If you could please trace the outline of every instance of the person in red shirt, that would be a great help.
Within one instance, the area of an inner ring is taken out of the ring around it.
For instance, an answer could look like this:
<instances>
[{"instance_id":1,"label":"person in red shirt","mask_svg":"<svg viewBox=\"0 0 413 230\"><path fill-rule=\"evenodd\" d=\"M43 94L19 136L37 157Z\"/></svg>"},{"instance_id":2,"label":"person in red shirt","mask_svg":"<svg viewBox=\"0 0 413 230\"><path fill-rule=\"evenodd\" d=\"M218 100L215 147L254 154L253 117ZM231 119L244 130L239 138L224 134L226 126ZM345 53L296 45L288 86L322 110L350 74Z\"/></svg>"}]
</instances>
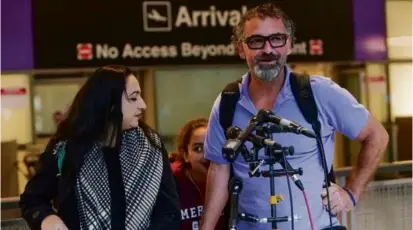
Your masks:
<instances>
[{"instance_id":1,"label":"person in red shirt","mask_svg":"<svg viewBox=\"0 0 413 230\"><path fill-rule=\"evenodd\" d=\"M199 230L199 222L202 215L203 207L205 198L206 178L209 165L209 161L204 158L203 146L204 144L208 121L203 118L199 118L190 121L185 124L180 132L176 141L177 153L170 154L170 160L173 173L175 177L181 206L181 230ZM215 229L220 230L220 223L218 223Z\"/></svg>"}]
</instances>

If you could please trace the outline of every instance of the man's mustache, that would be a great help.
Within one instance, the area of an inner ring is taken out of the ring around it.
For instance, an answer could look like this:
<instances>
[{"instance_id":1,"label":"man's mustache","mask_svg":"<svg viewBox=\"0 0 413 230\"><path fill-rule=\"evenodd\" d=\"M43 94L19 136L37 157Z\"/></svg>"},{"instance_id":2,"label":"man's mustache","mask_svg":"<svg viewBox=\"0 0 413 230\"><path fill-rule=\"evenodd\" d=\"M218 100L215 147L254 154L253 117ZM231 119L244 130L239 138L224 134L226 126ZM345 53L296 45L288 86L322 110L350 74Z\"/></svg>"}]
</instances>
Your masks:
<instances>
[{"instance_id":1,"label":"man's mustache","mask_svg":"<svg viewBox=\"0 0 413 230\"><path fill-rule=\"evenodd\" d=\"M260 61L268 61L279 60L280 56L278 55L267 54L263 55L260 55L255 58L255 59L257 62Z\"/></svg>"}]
</instances>

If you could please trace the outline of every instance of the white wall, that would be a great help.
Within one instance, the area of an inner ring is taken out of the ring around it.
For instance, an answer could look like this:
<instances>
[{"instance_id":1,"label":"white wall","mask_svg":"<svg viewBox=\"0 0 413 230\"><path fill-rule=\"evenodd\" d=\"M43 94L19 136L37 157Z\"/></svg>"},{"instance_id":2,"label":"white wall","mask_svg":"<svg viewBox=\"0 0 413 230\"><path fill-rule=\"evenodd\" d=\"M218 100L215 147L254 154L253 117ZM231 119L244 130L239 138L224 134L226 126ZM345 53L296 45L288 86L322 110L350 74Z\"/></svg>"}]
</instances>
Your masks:
<instances>
[{"instance_id":1,"label":"white wall","mask_svg":"<svg viewBox=\"0 0 413 230\"><path fill-rule=\"evenodd\" d=\"M239 78L249 70L244 64L239 66L227 66L194 68L181 68L161 69L154 71L155 83L155 102L157 117L157 131L164 135L172 136L177 134L180 129L187 121L200 117L209 118L210 113L213 103L220 92L227 84Z\"/></svg>"},{"instance_id":2,"label":"white wall","mask_svg":"<svg viewBox=\"0 0 413 230\"><path fill-rule=\"evenodd\" d=\"M389 60L404 59L412 59L412 1L386 1L388 41ZM392 118L399 116L412 116L413 112L412 105L412 62L406 62L404 63L393 63L389 65L390 95Z\"/></svg>"},{"instance_id":3,"label":"white wall","mask_svg":"<svg viewBox=\"0 0 413 230\"><path fill-rule=\"evenodd\" d=\"M35 130L37 134L53 134L57 127L54 119L53 118L53 114L58 111L65 113L72 102L74 97L80 88L82 82L71 81L73 82L66 82L50 84L39 84L35 85L34 90L34 102L35 124Z\"/></svg>"},{"instance_id":4,"label":"white wall","mask_svg":"<svg viewBox=\"0 0 413 230\"><path fill-rule=\"evenodd\" d=\"M1 88L4 89L23 88L26 89L26 94L19 96L1 96L1 141L16 140L18 144L25 144L33 142L32 116L31 112L30 91L30 76L22 74L8 74L4 75L1 75Z\"/></svg>"},{"instance_id":5,"label":"white wall","mask_svg":"<svg viewBox=\"0 0 413 230\"><path fill-rule=\"evenodd\" d=\"M407 59L412 58L412 1L386 1L386 11L387 15L386 19L388 39L388 49L389 59Z\"/></svg>"},{"instance_id":6,"label":"white wall","mask_svg":"<svg viewBox=\"0 0 413 230\"><path fill-rule=\"evenodd\" d=\"M412 103L412 65L404 63L394 63L389 65L390 83L390 92L392 117L393 119L398 116L412 116L413 112Z\"/></svg>"}]
</instances>

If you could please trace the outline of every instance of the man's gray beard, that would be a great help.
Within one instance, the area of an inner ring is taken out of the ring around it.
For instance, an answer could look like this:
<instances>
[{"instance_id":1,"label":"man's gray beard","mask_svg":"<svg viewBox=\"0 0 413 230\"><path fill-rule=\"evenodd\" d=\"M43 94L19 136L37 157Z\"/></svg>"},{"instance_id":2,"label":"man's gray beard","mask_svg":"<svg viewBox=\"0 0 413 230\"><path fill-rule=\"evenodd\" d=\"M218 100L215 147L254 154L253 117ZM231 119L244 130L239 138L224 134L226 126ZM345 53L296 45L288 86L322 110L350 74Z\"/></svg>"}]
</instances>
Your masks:
<instances>
[{"instance_id":1,"label":"man's gray beard","mask_svg":"<svg viewBox=\"0 0 413 230\"><path fill-rule=\"evenodd\" d=\"M279 75L280 69L278 66L273 66L270 68L262 68L257 63L254 67L254 72L257 77L260 81L271 81L273 80Z\"/></svg>"}]
</instances>

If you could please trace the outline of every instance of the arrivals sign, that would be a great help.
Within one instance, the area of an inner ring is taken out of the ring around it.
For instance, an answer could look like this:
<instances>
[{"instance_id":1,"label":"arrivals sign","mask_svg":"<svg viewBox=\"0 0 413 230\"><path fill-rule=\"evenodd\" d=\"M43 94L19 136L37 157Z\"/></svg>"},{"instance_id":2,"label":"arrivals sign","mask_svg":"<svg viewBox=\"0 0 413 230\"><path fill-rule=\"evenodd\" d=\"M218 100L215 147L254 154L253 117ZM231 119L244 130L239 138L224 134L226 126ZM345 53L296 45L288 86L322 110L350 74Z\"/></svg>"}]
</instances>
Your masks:
<instances>
[{"instance_id":1,"label":"arrivals sign","mask_svg":"<svg viewBox=\"0 0 413 230\"><path fill-rule=\"evenodd\" d=\"M109 64L121 64L133 66L212 64L222 64L241 63L230 40L233 26L237 25L244 13L257 4L267 2L263 0L249 1L245 0L237 1L191 1L187 0L173 1L143 1L119 0L115 2L91 0L87 1L76 0L66 1L38 0L34 2L34 32L35 68L57 68L94 67ZM282 1L275 1L293 19L297 26L296 41L292 54L289 59L290 62L337 61L351 61L355 58L352 6L351 0L316 0L308 1L296 0Z\"/></svg>"}]
</instances>

